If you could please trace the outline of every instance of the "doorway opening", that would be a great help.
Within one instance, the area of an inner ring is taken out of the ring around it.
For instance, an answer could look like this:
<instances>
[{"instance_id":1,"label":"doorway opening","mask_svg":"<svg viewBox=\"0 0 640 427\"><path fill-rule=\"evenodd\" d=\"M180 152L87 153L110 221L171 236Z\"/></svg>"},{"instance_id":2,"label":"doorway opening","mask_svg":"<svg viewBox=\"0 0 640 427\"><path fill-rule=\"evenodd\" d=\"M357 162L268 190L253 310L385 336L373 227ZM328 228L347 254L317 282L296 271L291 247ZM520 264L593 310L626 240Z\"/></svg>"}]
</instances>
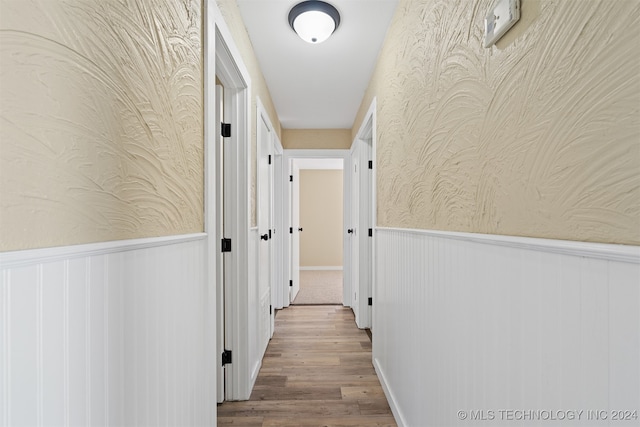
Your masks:
<instances>
[{"instance_id":1,"label":"doorway opening","mask_svg":"<svg viewBox=\"0 0 640 427\"><path fill-rule=\"evenodd\" d=\"M343 270L344 260L343 256L344 238L344 182L343 177L344 161L340 159L292 159L295 165L294 181L298 180L299 190L293 192L292 203L292 211L299 210L299 226L297 232L299 236L299 290L291 303L297 305L317 305L322 304L343 305Z\"/></svg>"},{"instance_id":2,"label":"doorway opening","mask_svg":"<svg viewBox=\"0 0 640 427\"><path fill-rule=\"evenodd\" d=\"M349 150L284 150L285 173L283 177L284 199L284 218L289 227L289 232L283 259L283 270L289 277L281 306L285 307L291 304L339 304L350 307L350 260L347 246L345 221L348 217L348 200L350 188L349 177L344 176L343 171L349 159ZM305 295L304 288L305 284L316 285L315 295ZM329 193L329 189L321 190L319 185L324 183L325 187L331 187L333 194ZM328 286L332 286L331 292L334 297L327 296ZM336 203L336 197L340 198L340 203ZM299 293L303 284L303 294ZM327 207L328 202L334 206Z\"/></svg>"}]
</instances>

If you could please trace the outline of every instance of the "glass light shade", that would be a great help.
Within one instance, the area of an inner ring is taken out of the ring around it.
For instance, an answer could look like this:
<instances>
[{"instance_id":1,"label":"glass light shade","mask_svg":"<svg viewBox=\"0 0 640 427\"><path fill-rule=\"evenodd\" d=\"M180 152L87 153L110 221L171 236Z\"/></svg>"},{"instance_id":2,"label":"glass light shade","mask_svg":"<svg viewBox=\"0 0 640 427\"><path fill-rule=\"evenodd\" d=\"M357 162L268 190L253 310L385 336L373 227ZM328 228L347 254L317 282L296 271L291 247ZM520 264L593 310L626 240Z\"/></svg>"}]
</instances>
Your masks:
<instances>
[{"instance_id":1,"label":"glass light shade","mask_svg":"<svg viewBox=\"0 0 640 427\"><path fill-rule=\"evenodd\" d=\"M326 40L337 29L340 24L340 15L337 9L330 4L320 0L309 0L296 4L290 11L288 17L289 26L305 41L312 44L320 43Z\"/></svg>"},{"instance_id":2,"label":"glass light shade","mask_svg":"<svg viewBox=\"0 0 640 427\"><path fill-rule=\"evenodd\" d=\"M332 17L325 13L320 11L307 11L297 16L293 23L293 27L296 33L305 41L309 43L320 43L326 40L334 31L336 27L336 23Z\"/></svg>"}]
</instances>

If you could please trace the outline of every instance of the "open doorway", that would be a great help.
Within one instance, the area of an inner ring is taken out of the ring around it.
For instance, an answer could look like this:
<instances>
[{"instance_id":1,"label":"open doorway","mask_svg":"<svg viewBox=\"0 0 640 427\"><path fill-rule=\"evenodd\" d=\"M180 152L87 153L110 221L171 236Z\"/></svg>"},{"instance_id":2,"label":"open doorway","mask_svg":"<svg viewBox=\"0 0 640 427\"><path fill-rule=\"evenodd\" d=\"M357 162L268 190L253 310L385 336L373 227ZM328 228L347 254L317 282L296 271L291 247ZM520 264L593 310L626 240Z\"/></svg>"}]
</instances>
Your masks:
<instances>
[{"instance_id":1,"label":"open doorway","mask_svg":"<svg viewBox=\"0 0 640 427\"><path fill-rule=\"evenodd\" d=\"M299 236L299 291L291 303L296 305L343 304L343 287L344 205L343 176L344 163L342 159L299 159L291 161L297 162L299 191L294 193L292 203L298 205L300 226L297 231Z\"/></svg>"},{"instance_id":2,"label":"open doorway","mask_svg":"<svg viewBox=\"0 0 640 427\"><path fill-rule=\"evenodd\" d=\"M345 220L348 216L348 206L346 202L350 191L349 177L345 177L343 172L344 166L349 158L349 150L284 150L284 164L287 172L283 179L285 191L284 198L284 214L286 222L289 226L289 237L284 249L283 271L289 275L288 285L284 295L283 307L293 304L321 304L334 303L350 306L350 253L347 249ZM303 294L298 297L303 279L308 285L317 287L315 295L307 297ZM329 279L333 287L331 301L318 298L330 298L326 293ZM327 188L320 194L321 185L330 186L333 190ZM325 208L331 203L331 214ZM331 232L327 232L326 227L331 227ZM327 246L328 248L318 248L318 246ZM340 204L335 200L338 196Z\"/></svg>"}]
</instances>

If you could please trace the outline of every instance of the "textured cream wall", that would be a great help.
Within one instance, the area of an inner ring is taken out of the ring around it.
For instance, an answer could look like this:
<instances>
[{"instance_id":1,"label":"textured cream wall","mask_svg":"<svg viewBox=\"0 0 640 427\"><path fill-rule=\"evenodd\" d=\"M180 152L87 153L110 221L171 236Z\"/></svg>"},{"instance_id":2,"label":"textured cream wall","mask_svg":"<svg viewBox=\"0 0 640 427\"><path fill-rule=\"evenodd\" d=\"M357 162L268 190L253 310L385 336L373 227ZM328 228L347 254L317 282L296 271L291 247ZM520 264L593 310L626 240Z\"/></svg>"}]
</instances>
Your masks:
<instances>
[{"instance_id":1,"label":"textured cream wall","mask_svg":"<svg viewBox=\"0 0 640 427\"><path fill-rule=\"evenodd\" d=\"M483 17L493 0L401 0L352 132L357 131L374 95L378 97L377 154L378 225L384 226L461 231L640 245L640 3L636 0L522 0L522 19L494 48L482 49Z\"/></svg>"},{"instance_id":2,"label":"textured cream wall","mask_svg":"<svg viewBox=\"0 0 640 427\"><path fill-rule=\"evenodd\" d=\"M300 224L304 231L300 235L300 263L301 267L316 266L343 266L343 170L300 170Z\"/></svg>"},{"instance_id":3,"label":"textured cream wall","mask_svg":"<svg viewBox=\"0 0 640 427\"><path fill-rule=\"evenodd\" d=\"M201 4L199 0L51 1L0 0L0 251L198 232L203 230L203 97L202 85Z\"/></svg>"},{"instance_id":4,"label":"textured cream wall","mask_svg":"<svg viewBox=\"0 0 640 427\"><path fill-rule=\"evenodd\" d=\"M282 140L283 148L288 149L350 149L352 141L351 129L282 129Z\"/></svg>"},{"instance_id":5,"label":"textured cream wall","mask_svg":"<svg viewBox=\"0 0 640 427\"><path fill-rule=\"evenodd\" d=\"M215 0L231 33L234 41L242 57L244 64L249 72L252 86L251 91L252 100L251 113L252 126L251 147L251 189L250 193L251 203L251 225L256 227L256 167L257 147L256 143L257 139L256 117L256 97L259 96L264 107L278 136L281 137L281 128L279 118L273 104L271 96L253 49L253 47L245 26L236 0Z\"/></svg>"}]
</instances>

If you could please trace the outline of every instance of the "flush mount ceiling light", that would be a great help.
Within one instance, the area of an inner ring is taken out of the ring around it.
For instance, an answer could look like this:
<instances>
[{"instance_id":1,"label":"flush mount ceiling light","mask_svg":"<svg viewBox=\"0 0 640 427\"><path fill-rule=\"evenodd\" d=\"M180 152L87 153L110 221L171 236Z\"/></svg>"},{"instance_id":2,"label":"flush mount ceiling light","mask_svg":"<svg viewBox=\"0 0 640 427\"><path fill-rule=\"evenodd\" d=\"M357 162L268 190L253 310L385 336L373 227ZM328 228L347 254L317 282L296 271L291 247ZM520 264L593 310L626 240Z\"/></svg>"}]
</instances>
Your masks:
<instances>
[{"instance_id":1,"label":"flush mount ceiling light","mask_svg":"<svg viewBox=\"0 0 640 427\"><path fill-rule=\"evenodd\" d=\"M289 13L288 20L291 27L302 39L309 43L317 44L326 40L338 28L340 21L340 17L339 13L335 7L323 1L311 0L302 2L293 7Z\"/></svg>"}]
</instances>

